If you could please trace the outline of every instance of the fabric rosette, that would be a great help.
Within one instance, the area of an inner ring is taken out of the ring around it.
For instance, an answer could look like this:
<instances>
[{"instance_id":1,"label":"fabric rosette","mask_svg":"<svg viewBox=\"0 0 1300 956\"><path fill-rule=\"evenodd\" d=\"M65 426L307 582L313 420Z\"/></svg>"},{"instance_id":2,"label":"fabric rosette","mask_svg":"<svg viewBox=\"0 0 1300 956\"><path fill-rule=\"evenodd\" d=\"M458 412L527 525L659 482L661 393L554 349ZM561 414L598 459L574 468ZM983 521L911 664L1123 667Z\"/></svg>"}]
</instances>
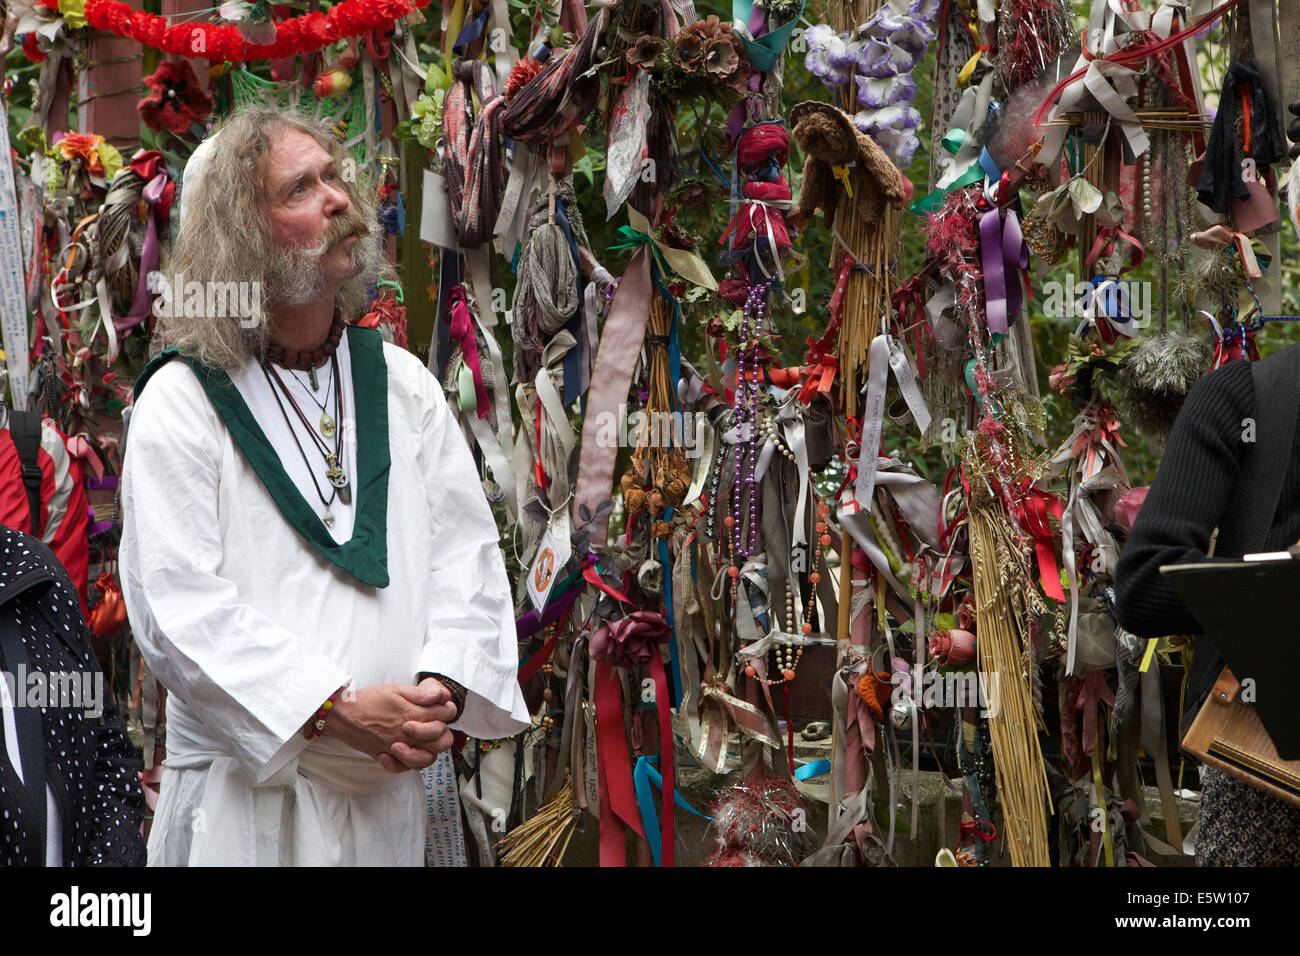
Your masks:
<instances>
[{"instance_id":1,"label":"fabric rosette","mask_svg":"<svg viewBox=\"0 0 1300 956\"><path fill-rule=\"evenodd\" d=\"M663 616L656 612L641 610L632 613L623 619L604 623L591 638L589 653L592 657L611 666L628 668L649 663L659 653L658 646L670 640L671 632Z\"/></svg>"}]
</instances>

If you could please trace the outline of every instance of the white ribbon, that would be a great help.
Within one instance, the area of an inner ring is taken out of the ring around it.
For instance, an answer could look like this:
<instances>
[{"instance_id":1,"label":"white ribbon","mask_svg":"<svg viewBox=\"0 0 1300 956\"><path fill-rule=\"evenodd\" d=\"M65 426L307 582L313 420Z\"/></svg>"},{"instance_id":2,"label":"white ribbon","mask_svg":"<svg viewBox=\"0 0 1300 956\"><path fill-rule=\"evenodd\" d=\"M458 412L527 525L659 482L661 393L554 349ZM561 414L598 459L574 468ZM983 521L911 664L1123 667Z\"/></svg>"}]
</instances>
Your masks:
<instances>
[{"instance_id":1,"label":"white ribbon","mask_svg":"<svg viewBox=\"0 0 1300 956\"><path fill-rule=\"evenodd\" d=\"M873 494L876 476L877 458L883 421L889 360L888 336L883 333L876 336L870 347L869 358L868 391L864 412L860 445L857 480L854 495L860 506L870 512L873 507Z\"/></svg>"}]
</instances>

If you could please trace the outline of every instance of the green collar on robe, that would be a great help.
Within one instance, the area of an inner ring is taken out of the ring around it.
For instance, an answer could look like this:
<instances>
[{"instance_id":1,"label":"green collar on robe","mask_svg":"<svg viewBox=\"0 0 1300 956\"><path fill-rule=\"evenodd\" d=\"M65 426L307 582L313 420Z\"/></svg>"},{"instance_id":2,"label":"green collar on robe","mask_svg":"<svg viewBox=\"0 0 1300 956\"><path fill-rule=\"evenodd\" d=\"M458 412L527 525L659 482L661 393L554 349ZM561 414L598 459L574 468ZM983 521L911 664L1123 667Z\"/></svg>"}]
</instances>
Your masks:
<instances>
[{"instance_id":1,"label":"green collar on robe","mask_svg":"<svg viewBox=\"0 0 1300 956\"><path fill-rule=\"evenodd\" d=\"M381 588L389 585L386 527L390 458L388 437L387 370L379 332L349 325L348 330L355 408L359 471L353 486L357 507L352 537L344 544L337 543L285 471L279 457L226 372L213 369L169 347L148 364L134 386L137 399L150 376L165 363L178 356L188 363L234 440L290 524L321 555L363 584Z\"/></svg>"}]
</instances>

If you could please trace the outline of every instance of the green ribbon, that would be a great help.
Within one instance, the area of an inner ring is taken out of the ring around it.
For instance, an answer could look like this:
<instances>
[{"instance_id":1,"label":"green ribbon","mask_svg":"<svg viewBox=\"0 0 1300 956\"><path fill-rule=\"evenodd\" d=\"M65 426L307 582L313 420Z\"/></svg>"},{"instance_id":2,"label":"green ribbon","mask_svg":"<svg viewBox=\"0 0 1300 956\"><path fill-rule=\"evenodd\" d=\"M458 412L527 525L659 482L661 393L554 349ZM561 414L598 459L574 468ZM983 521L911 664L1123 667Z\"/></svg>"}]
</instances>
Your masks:
<instances>
[{"instance_id":1,"label":"green ribbon","mask_svg":"<svg viewBox=\"0 0 1300 956\"><path fill-rule=\"evenodd\" d=\"M635 248L642 245L649 245L657 256L659 253L653 237L643 232L637 230L628 225L621 225L616 231L616 236L623 238L621 242L614 244L611 249Z\"/></svg>"},{"instance_id":2,"label":"green ribbon","mask_svg":"<svg viewBox=\"0 0 1300 956\"><path fill-rule=\"evenodd\" d=\"M984 173L978 161L973 161L963 174L949 186L934 191L910 204L909 208L912 213L919 215L928 215L942 204L948 192L982 181L984 177Z\"/></svg>"}]
</instances>

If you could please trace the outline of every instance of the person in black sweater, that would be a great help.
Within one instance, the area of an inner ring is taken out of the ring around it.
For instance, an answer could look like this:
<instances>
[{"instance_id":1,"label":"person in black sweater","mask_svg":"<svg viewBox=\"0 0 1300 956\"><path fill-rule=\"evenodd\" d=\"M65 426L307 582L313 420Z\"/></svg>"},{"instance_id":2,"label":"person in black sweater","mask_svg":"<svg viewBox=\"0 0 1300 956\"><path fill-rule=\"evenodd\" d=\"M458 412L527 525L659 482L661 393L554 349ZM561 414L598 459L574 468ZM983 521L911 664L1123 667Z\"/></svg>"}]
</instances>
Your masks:
<instances>
[{"instance_id":1,"label":"person in black sweater","mask_svg":"<svg viewBox=\"0 0 1300 956\"><path fill-rule=\"evenodd\" d=\"M1234 491L1249 495L1250 489L1236 489L1242 467L1260 438L1253 432L1256 398L1250 362L1242 359L1229 362L1200 380L1192 389L1174 425L1155 480L1139 512L1115 572L1119 625L1141 637L1198 633L1200 625L1159 571L1159 566L1198 560L1210 553L1211 538L1224 515ZM1267 865L1300 865L1300 809L1211 767L1204 767L1196 848L1197 866ZM1300 539L1300 429L1296 430L1281 495L1262 550L1283 550ZM1184 715L1199 710L1224 663L1208 637L1196 636Z\"/></svg>"}]
</instances>

